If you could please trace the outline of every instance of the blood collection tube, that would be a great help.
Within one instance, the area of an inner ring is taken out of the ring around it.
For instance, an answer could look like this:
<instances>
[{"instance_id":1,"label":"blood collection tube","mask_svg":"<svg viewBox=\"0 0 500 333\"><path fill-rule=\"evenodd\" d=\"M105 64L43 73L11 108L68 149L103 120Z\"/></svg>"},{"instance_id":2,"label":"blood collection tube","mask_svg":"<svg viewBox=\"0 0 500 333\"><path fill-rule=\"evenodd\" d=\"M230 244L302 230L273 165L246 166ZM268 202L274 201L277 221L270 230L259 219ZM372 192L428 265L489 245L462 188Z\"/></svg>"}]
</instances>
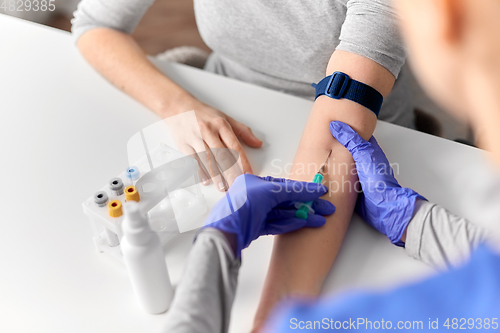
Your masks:
<instances>
[{"instance_id":1,"label":"blood collection tube","mask_svg":"<svg viewBox=\"0 0 500 333\"><path fill-rule=\"evenodd\" d=\"M118 177L111 179L109 183L109 187L111 191L111 193L117 196L119 196L123 194L124 186L123 181Z\"/></svg>"},{"instance_id":2,"label":"blood collection tube","mask_svg":"<svg viewBox=\"0 0 500 333\"><path fill-rule=\"evenodd\" d=\"M108 200L108 196L106 192L102 191L99 191L94 194L94 200L95 204L99 207L105 207Z\"/></svg>"},{"instance_id":3,"label":"blood collection tube","mask_svg":"<svg viewBox=\"0 0 500 333\"><path fill-rule=\"evenodd\" d=\"M126 169L125 174L127 179L131 181L129 182L133 185L135 181L139 179L140 175L139 167L131 166L130 167Z\"/></svg>"},{"instance_id":4,"label":"blood collection tube","mask_svg":"<svg viewBox=\"0 0 500 333\"><path fill-rule=\"evenodd\" d=\"M123 212L122 209L122 205L120 201L118 200L113 200L108 203L108 211L110 216L116 218L122 216ZM112 247L119 245L119 240L116 234L110 230L106 228L105 229L105 233L109 246Z\"/></svg>"},{"instance_id":5,"label":"blood collection tube","mask_svg":"<svg viewBox=\"0 0 500 333\"><path fill-rule=\"evenodd\" d=\"M138 202L140 201L140 197L138 192L135 186L131 185L131 186L126 187L125 192L125 197L127 202L130 201L134 201Z\"/></svg>"}]
</instances>

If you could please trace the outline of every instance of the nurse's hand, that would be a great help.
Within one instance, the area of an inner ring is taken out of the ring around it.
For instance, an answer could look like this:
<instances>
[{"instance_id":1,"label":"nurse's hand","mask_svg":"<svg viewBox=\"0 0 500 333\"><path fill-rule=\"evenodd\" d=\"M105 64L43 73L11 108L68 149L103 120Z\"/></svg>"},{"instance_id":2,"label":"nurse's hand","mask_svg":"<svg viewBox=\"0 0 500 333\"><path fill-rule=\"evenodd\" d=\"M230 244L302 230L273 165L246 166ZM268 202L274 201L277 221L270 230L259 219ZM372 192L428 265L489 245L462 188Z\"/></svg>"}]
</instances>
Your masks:
<instances>
[{"instance_id":1,"label":"nurse's hand","mask_svg":"<svg viewBox=\"0 0 500 333\"><path fill-rule=\"evenodd\" d=\"M356 207L356 212L369 224L389 238L393 244L404 247L404 243L401 239L413 215L416 199L427 200L409 188L402 188L394 177L394 173L384 153L373 136L368 142L362 138L349 126L341 122L333 121L330 125L330 131L337 141L346 147L352 155L356 165L358 177L362 187L363 192L359 195Z\"/></svg>"},{"instance_id":2,"label":"nurse's hand","mask_svg":"<svg viewBox=\"0 0 500 333\"><path fill-rule=\"evenodd\" d=\"M182 112L194 110L196 116L197 124L183 124L172 129L181 151L188 155L196 156L200 166L199 176L202 184L208 185L211 179L218 190L225 191L231 186L237 176L243 173L252 173L252 168L246 156L240 140L252 148L261 148L262 142L252 132L249 127L237 121L218 110L207 105L190 96L179 102L176 108ZM170 115L180 113L174 112L169 112Z\"/></svg>"},{"instance_id":3,"label":"nurse's hand","mask_svg":"<svg viewBox=\"0 0 500 333\"><path fill-rule=\"evenodd\" d=\"M238 177L224 198L216 204L204 226L218 229L224 233L232 245L237 257L241 256L241 250L249 246L252 241L263 235L288 233L304 227L322 227L327 220L322 216L333 214L335 210L335 206L326 200L318 199L327 192L327 188L321 184L302 182L285 179L269 177L262 178L254 175L246 174ZM314 213L309 214L307 220L295 218L295 202L307 202L312 200Z\"/></svg>"}]
</instances>

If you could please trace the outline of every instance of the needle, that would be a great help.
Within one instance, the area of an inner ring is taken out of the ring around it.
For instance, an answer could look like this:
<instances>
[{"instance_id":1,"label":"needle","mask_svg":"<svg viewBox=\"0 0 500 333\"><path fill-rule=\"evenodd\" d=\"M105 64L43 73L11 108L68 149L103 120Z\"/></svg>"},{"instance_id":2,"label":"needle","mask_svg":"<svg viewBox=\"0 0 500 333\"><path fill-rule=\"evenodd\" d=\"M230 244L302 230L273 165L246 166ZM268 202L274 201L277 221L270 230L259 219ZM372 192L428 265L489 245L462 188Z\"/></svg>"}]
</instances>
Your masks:
<instances>
[{"instance_id":1,"label":"needle","mask_svg":"<svg viewBox=\"0 0 500 333\"><path fill-rule=\"evenodd\" d=\"M327 165L330 155L331 157L332 151L331 149L330 152L327 157L324 163L320 168L318 172L318 174L324 175L325 173L325 169Z\"/></svg>"},{"instance_id":2,"label":"needle","mask_svg":"<svg viewBox=\"0 0 500 333\"><path fill-rule=\"evenodd\" d=\"M314 212L311 207L313 202L311 201L309 202L301 203L297 203L298 207L296 213L296 217L302 219L307 219L309 213L314 213ZM320 168L318 172L314 175L313 183L321 184L322 181L324 177L326 167L330 156L332 152L331 150L324 163Z\"/></svg>"}]
</instances>

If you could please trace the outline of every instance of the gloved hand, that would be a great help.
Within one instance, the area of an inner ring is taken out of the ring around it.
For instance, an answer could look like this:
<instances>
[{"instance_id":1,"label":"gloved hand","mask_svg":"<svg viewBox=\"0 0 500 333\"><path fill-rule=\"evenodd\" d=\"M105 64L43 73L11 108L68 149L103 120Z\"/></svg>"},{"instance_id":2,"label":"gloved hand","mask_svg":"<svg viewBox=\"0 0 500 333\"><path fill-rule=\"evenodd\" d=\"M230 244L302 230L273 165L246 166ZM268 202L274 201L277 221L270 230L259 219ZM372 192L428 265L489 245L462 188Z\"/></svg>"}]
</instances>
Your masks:
<instances>
[{"instance_id":1,"label":"gloved hand","mask_svg":"<svg viewBox=\"0 0 500 333\"><path fill-rule=\"evenodd\" d=\"M336 207L326 200L318 199L327 192L327 188L320 184L295 181L285 179L269 177L262 178L254 175L245 174L237 177L224 199L220 200L213 208L205 226L215 228L227 233L236 235L236 254L238 258L241 254L241 250L249 246L252 241L263 235L287 233L305 227L321 227L326 223L326 219L320 215L329 215L334 213ZM307 220L296 218L294 203L313 201L312 209L316 212L309 214Z\"/></svg>"},{"instance_id":2,"label":"gloved hand","mask_svg":"<svg viewBox=\"0 0 500 333\"><path fill-rule=\"evenodd\" d=\"M393 171L384 153L373 136L367 141L362 138L348 125L338 121L331 121L330 126L330 131L337 141L347 148L352 155L356 165L358 177L363 191L359 196L356 206L356 212L369 224L389 238L394 245L405 246L401 239L412 217L417 199L427 200L411 189L401 187L393 175Z\"/></svg>"}]
</instances>

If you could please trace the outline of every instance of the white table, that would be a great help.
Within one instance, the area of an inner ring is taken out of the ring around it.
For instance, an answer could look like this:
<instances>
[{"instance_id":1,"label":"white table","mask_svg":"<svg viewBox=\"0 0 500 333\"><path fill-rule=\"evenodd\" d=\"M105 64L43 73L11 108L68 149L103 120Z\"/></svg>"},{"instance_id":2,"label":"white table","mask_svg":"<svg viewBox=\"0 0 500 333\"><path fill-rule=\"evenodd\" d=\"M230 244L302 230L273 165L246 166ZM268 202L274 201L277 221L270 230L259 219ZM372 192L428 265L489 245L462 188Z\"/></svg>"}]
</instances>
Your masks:
<instances>
[{"instance_id":1,"label":"white table","mask_svg":"<svg viewBox=\"0 0 500 333\"><path fill-rule=\"evenodd\" d=\"M161 326L165 315L146 315L136 305L125 269L103 254L96 254L92 243L90 227L81 209L82 202L127 165L126 142L135 132L157 120L156 116L102 79L79 55L68 33L0 15L0 108L1 112L0 149L2 189L0 193L0 332L156 332ZM176 64L162 64L162 70L201 100L229 114L253 128L266 142L262 149L246 149L257 174L276 174L271 161L279 158L281 165L292 161L312 102ZM402 185L414 188L429 199L461 214L473 214L462 209L453 191L454 163L466 161L473 168L482 164L479 150L379 121L375 134L391 161L399 164L399 179ZM407 257L404 250L393 246L383 237L355 218L325 286L325 293L337 292L352 288L387 288L420 278L432 272L426 266ZM272 237L262 237L244 252L231 332L247 332L251 325L270 258ZM193 234L188 232L170 245L167 260L173 282L178 283ZM286 129L278 124L287 118Z\"/></svg>"}]
</instances>

